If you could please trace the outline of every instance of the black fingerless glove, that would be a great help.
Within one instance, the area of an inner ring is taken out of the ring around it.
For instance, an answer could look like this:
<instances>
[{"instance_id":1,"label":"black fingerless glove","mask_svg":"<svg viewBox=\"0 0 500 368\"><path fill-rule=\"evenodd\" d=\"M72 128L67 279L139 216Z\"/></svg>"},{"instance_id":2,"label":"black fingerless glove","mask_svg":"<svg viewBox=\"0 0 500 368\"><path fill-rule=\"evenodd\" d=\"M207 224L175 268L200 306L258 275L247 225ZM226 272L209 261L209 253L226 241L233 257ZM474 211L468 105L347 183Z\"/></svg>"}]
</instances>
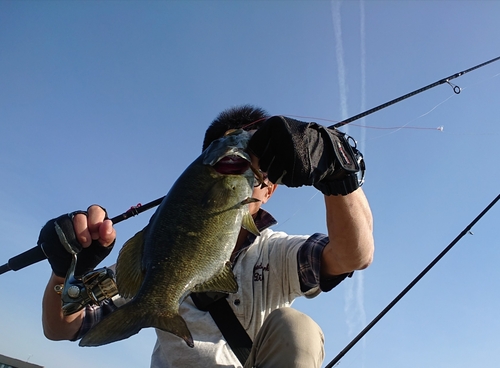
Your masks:
<instances>
[{"instance_id":1,"label":"black fingerless glove","mask_svg":"<svg viewBox=\"0 0 500 368\"><path fill-rule=\"evenodd\" d=\"M72 258L71 253L77 253L77 263L75 271L75 276L81 276L95 268L112 250L114 243L107 247L102 246L97 240L94 240L89 247L85 248L78 242L73 226L73 216L79 213L88 214L83 211L77 211L72 213L60 216L47 222L40 232L37 243L42 249L47 257L50 264L55 275L61 277L65 277L71 263Z\"/></svg>"},{"instance_id":2,"label":"black fingerless glove","mask_svg":"<svg viewBox=\"0 0 500 368\"><path fill-rule=\"evenodd\" d=\"M249 150L259 158L260 169L266 172L271 182L292 187L299 187L305 185L313 185L325 195L346 195L357 189L361 185L357 173L365 168L361 153L354 147L350 145L345 134L335 129L327 128L316 123L307 123L281 116L272 116L254 134L249 143Z\"/></svg>"}]
</instances>

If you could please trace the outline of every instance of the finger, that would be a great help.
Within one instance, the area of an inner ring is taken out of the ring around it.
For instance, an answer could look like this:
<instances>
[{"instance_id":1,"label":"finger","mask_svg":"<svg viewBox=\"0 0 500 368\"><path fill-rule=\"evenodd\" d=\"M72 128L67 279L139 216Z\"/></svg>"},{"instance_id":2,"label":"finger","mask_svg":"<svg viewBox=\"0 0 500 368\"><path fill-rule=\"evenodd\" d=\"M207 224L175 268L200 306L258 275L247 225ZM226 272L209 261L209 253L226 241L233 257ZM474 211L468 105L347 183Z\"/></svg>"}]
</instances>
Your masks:
<instances>
[{"instance_id":1,"label":"finger","mask_svg":"<svg viewBox=\"0 0 500 368\"><path fill-rule=\"evenodd\" d=\"M77 214L73 217L73 225L76 237L79 243L85 248L90 246L92 240L91 235L88 228L88 223L87 216L81 213Z\"/></svg>"},{"instance_id":2,"label":"finger","mask_svg":"<svg viewBox=\"0 0 500 368\"><path fill-rule=\"evenodd\" d=\"M99 229L103 222L106 217L106 211L101 207L97 205L93 205L88 208L88 229L91 235L91 239L96 240L100 238L100 233Z\"/></svg>"},{"instance_id":3,"label":"finger","mask_svg":"<svg viewBox=\"0 0 500 368\"><path fill-rule=\"evenodd\" d=\"M113 224L111 220L107 219L108 220L103 221L102 225L99 228L99 240L101 244L102 245L106 247L113 243L116 237L116 232L113 226Z\"/></svg>"}]
</instances>

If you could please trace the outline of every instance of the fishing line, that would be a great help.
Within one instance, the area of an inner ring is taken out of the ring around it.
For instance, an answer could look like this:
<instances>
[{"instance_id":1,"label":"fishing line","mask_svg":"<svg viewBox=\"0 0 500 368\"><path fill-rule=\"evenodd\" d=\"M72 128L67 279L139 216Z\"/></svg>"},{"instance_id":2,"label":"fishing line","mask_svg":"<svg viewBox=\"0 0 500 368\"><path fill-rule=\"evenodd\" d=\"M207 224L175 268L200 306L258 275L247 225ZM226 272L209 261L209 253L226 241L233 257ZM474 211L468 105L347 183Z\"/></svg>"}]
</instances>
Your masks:
<instances>
[{"instance_id":1,"label":"fishing line","mask_svg":"<svg viewBox=\"0 0 500 368\"><path fill-rule=\"evenodd\" d=\"M444 126L439 126L435 128L429 127L424 127L408 126L408 124L412 123L429 114L443 104L456 95L457 94L452 94L444 100L425 113L410 121L402 126L396 127L383 127L369 126L357 124L350 124L353 126L364 128L379 130L396 130L388 134L376 137L370 139L376 139L395 133L401 129L426 130L438 130L442 132L444 130ZM476 86L480 85L497 77L500 76L499 72L491 77L484 79L466 87L459 87L461 92L463 92ZM486 135L484 134L475 134L478 135ZM472 134L469 131L468 134Z\"/></svg>"},{"instance_id":2,"label":"fishing line","mask_svg":"<svg viewBox=\"0 0 500 368\"><path fill-rule=\"evenodd\" d=\"M355 124L350 123L350 125L362 128L378 130L398 130L402 129L423 130L434 130L443 131L445 127L439 126L435 128L431 127L426 127L406 126L409 124L427 115L456 95L468 89L472 88L485 82L500 76L500 72L488 78L480 81L479 81L467 87L460 87L449 82L445 82L453 88L454 94L452 94L425 113L410 121L402 126L390 127L380 127L367 125ZM336 123L330 127L333 127L339 125L348 120L354 121L356 116L349 119L339 122L335 120L331 119L322 118L307 116L287 114L287 116L308 120L326 121L327 122ZM375 112L377 108L368 110L366 115L370 114L369 111ZM389 106L391 101L384 103L385 107ZM473 69L473 68L463 71L461 75ZM401 101L406 96L410 95L410 93L399 98ZM492 62L500 59L500 57L489 61ZM484 63L477 67L487 65Z\"/></svg>"},{"instance_id":3,"label":"fishing line","mask_svg":"<svg viewBox=\"0 0 500 368\"><path fill-rule=\"evenodd\" d=\"M406 124L402 126L390 127L380 127L367 125L355 124L351 124L349 125L367 129L384 130L397 130L401 129L422 130L435 130L444 131L444 126L434 127L426 127L406 126ZM306 116L292 115L285 115L287 116L300 118L304 119L321 121L336 122L336 120L334 120L323 118L310 117ZM428 112L412 120L407 123L408 124L426 115L436 108L439 104L438 104L438 105ZM445 102L444 101L440 103L441 104ZM452 97L451 95L448 99Z\"/></svg>"},{"instance_id":4,"label":"fishing line","mask_svg":"<svg viewBox=\"0 0 500 368\"><path fill-rule=\"evenodd\" d=\"M241 127L241 129L245 130L249 127L262 121L263 121L267 120L270 116L266 117L265 117L252 122L248 124Z\"/></svg>"},{"instance_id":5,"label":"fishing line","mask_svg":"<svg viewBox=\"0 0 500 368\"><path fill-rule=\"evenodd\" d=\"M336 123L327 128L338 128L351 123L366 116L402 101L406 99L426 91L442 84L448 84L456 95L460 94L463 89L457 85L450 82L450 81L474 70L478 69L496 61L500 60L500 56L454 74L411 92L397 98L389 101L380 105L349 118ZM334 120L296 115L285 115L287 116L305 119L310 119L324 121L334 122ZM243 130L259 122L267 119L268 117L264 118L261 118L242 127ZM413 120L413 121L428 114L440 105L452 97L453 95L437 105L428 112ZM436 129L442 131L441 127L435 128L426 128L410 127L407 129L428 129L432 130ZM361 126L363 127L375 129L383 129L385 128L380 128L365 126ZM404 127L388 128L386 129L403 129ZM491 78L494 78L500 74L498 73Z\"/></svg>"},{"instance_id":6,"label":"fishing line","mask_svg":"<svg viewBox=\"0 0 500 368\"><path fill-rule=\"evenodd\" d=\"M403 298L405 294L409 292L425 275L429 271L448 253L461 238L467 234L472 233L471 230L474 225L493 207L500 198L500 193L470 224L466 226L462 232L425 268L393 301L389 303L387 307L382 310L360 333L324 368L331 368L338 363L343 356L358 342L362 339L371 328L377 323Z\"/></svg>"},{"instance_id":7,"label":"fishing line","mask_svg":"<svg viewBox=\"0 0 500 368\"><path fill-rule=\"evenodd\" d=\"M351 124L351 126L355 126L359 127L364 128L379 130L396 130L396 131L404 129L417 130L431 130L444 131L444 126L432 127L426 127L408 126L402 125L404 126L389 127L385 127L365 126L355 124Z\"/></svg>"},{"instance_id":8,"label":"fishing line","mask_svg":"<svg viewBox=\"0 0 500 368\"><path fill-rule=\"evenodd\" d=\"M463 91L467 89L472 88L478 85L480 85L497 77L500 76L500 73L498 73L488 78L480 80L474 83L467 87L463 87L461 90Z\"/></svg>"},{"instance_id":9,"label":"fishing line","mask_svg":"<svg viewBox=\"0 0 500 368\"><path fill-rule=\"evenodd\" d=\"M500 56L495 58L460 72L454 74L448 77L439 80L435 82L402 96L380 105L361 113L350 118L344 120L329 127L330 128L338 128L359 119L397 103L435 87L445 83L449 84L452 88L455 94L459 94L461 91L460 87L453 84L450 81L463 75L467 73L485 66L496 61L500 60Z\"/></svg>"},{"instance_id":10,"label":"fishing line","mask_svg":"<svg viewBox=\"0 0 500 368\"><path fill-rule=\"evenodd\" d=\"M303 210L304 206L311 202L320 192L318 191L316 191L307 201L300 206L297 207L297 210L284 221L279 223L279 225L280 227L287 223L290 220L295 217L295 216L299 211Z\"/></svg>"},{"instance_id":11,"label":"fishing line","mask_svg":"<svg viewBox=\"0 0 500 368\"><path fill-rule=\"evenodd\" d=\"M432 127L419 127L411 126L407 127L406 125L393 127L381 127L371 126L356 124L351 124L349 125L368 129L385 130L413 129L416 130L437 130L444 131L442 126L434 128ZM309 116L305 116L289 114L284 114L284 116L303 119L303 120L318 121L325 121L333 123L338 122L338 120L334 120L330 119L313 117ZM242 127L241 129L246 129L251 126L270 117L271 116L257 120ZM446 100L436 106L428 112L410 121L410 123L428 114L429 113L441 104L445 102ZM448 99L454 96L452 94Z\"/></svg>"},{"instance_id":12,"label":"fishing line","mask_svg":"<svg viewBox=\"0 0 500 368\"><path fill-rule=\"evenodd\" d=\"M393 134L403 129L420 130L435 130L443 132L445 126L439 126L434 128L430 127L426 127L408 126L409 124L414 122L429 114L441 105L448 101L450 99L456 95L451 95L436 105L428 111L417 117L409 121L405 124L401 126L395 127L380 127L370 126L355 124L350 125L357 126L363 128L367 128L379 130L394 130L394 131L386 134L375 137L370 138L370 140L377 139Z\"/></svg>"}]
</instances>

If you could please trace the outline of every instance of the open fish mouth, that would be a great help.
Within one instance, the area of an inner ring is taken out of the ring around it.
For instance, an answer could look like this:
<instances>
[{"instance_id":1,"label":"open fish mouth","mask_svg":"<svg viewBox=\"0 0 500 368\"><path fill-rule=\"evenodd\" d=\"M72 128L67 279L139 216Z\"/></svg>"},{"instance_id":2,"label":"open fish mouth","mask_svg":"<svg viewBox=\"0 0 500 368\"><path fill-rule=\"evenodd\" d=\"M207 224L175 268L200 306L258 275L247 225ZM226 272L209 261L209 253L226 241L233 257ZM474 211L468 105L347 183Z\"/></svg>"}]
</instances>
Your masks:
<instances>
[{"instance_id":1,"label":"open fish mouth","mask_svg":"<svg viewBox=\"0 0 500 368\"><path fill-rule=\"evenodd\" d=\"M222 158L216 163L212 166L218 174L229 175L241 175L245 173L249 169L251 164L247 159L242 157L238 155L230 155Z\"/></svg>"},{"instance_id":2,"label":"open fish mouth","mask_svg":"<svg viewBox=\"0 0 500 368\"><path fill-rule=\"evenodd\" d=\"M225 175L243 175L249 169L253 172L258 183L263 183L264 179L262 173L255 167L251 163L251 157L246 151L247 146L251 136L249 132L240 129L238 130L229 130L226 135L212 142L203 153L203 164L212 166L217 173Z\"/></svg>"}]
</instances>

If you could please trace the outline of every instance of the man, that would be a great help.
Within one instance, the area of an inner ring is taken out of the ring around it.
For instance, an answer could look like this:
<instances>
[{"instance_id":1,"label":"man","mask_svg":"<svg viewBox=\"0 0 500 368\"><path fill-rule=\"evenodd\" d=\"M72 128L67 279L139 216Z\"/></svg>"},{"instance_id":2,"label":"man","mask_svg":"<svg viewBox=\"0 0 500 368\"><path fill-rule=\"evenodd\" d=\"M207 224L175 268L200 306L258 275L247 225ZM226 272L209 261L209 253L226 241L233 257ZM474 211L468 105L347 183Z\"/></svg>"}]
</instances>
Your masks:
<instances>
[{"instance_id":1,"label":"man","mask_svg":"<svg viewBox=\"0 0 500 368\"><path fill-rule=\"evenodd\" d=\"M238 293L227 296L228 303L254 345L244 367L320 367L324 357L322 332L315 322L307 316L289 307L296 296L316 297L321 291L329 291L354 271L366 268L372 262L373 252L372 218L368 203L360 186L355 172L359 170L356 154L342 134L313 123L308 124L280 116L268 117L265 111L251 106L244 106L223 111L206 131L203 149L228 130L242 127L248 130L256 130L249 144L249 150L254 161L265 175L265 185L256 185L252 197L261 200L248 206L261 235L256 236L242 228L231 257L232 267L239 285ZM186 298L181 305L180 311L193 335L196 347L190 348L175 335L157 329L158 339L152 355L151 367L183 367L242 366L209 313L197 303L198 297ZM291 187L313 185L325 195L326 219L328 235L294 236L268 229L276 220L260 207L272 197L278 183ZM45 336L53 340L77 340L105 315L116 308L111 301L99 307L90 307L69 316L62 315L60 296L54 292L54 286L64 282L64 276L70 263L63 249L59 256L49 258L53 271L44 295L43 306L43 324ZM94 205L85 212L77 211L70 214L75 235L84 249L79 256L78 273L82 274L94 268L109 252L114 243L116 232L102 207ZM54 241L54 221L69 218L65 215L48 222L41 232L39 243Z\"/></svg>"}]
</instances>

